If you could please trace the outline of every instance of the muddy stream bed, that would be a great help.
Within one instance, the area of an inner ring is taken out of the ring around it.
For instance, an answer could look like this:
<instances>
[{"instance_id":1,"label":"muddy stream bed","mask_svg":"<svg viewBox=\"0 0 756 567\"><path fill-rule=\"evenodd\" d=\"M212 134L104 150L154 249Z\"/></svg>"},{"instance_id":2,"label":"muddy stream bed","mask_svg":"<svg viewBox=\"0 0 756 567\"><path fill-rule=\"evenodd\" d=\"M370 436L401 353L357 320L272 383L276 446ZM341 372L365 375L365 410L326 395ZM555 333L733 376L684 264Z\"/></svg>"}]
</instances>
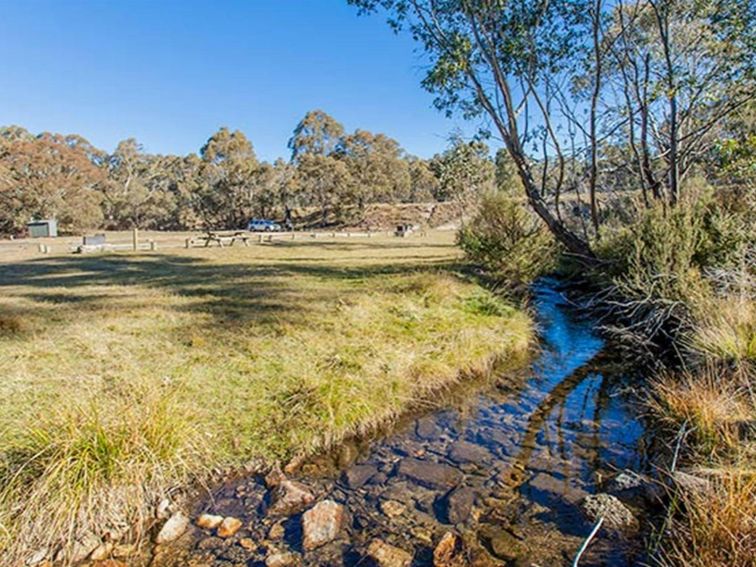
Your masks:
<instances>
[{"instance_id":1,"label":"muddy stream bed","mask_svg":"<svg viewBox=\"0 0 756 567\"><path fill-rule=\"evenodd\" d=\"M183 537L169 546L159 546L152 564L208 566L256 565L383 566L434 565L434 550L447 532L447 554L436 552L436 565L569 565L595 523L582 509L585 496L601 493L615 493L637 518L643 515L642 502L633 491L632 471L643 472L647 465L644 448L644 428L631 392L631 363L619 361L595 331L595 322L578 314L559 292L557 282L545 279L534 288L534 304L542 338L542 347L529 372L502 376L493 385L465 396L456 396L447 405L401 422L394 430L376 438L347 443L331 453L303 463L287 476L297 487L313 495L286 509L276 502L276 478L253 476L230 480L196 503L191 520L204 513L241 519L241 528L230 537L221 537L213 530L192 526ZM633 565L643 550L637 525L624 529L601 528L581 559L580 565ZM328 499L339 505L325 510L325 532L336 522L337 536L314 549L303 540L303 511Z\"/></svg>"}]
</instances>

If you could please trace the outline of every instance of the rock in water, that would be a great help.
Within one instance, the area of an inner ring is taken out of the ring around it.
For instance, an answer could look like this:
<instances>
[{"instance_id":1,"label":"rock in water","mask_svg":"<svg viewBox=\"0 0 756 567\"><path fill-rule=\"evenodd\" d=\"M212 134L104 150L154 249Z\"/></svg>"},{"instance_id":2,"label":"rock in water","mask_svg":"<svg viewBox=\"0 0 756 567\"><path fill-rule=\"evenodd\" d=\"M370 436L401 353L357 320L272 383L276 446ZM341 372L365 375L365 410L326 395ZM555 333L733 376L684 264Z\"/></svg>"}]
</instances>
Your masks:
<instances>
[{"instance_id":1,"label":"rock in water","mask_svg":"<svg viewBox=\"0 0 756 567\"><path fill-rule=\"evenodd\" d=\"M638 521L630 510L616 497L605 493L586 496L582 502L581 507L585 515L592 521L597 522L600 516L604 518L604 525L608 528L620 530L637 527Z\"/></svg>"},{"instance_id":2,"label":"rock in water","mask_svg":"<svg viewBox=\"0 0 756 567\"><path fill-rule=\"evenodd\" d=\"M455 489L448 494L444 501L446 518L450 524L466 523L471 517L476 496L474 489L467 487L461 487Z\"/></svg>"},{"instance_id":3,"label":"rock in water","mask_svg":"<svg viewBox=\"0 0 756 567\"><path fill-rule=\"evenodd\" d=\"M179 538L186 530L189 524L189 518L185 516L182 512L177 512L170 517L165 523L158 534L155 541L158 544L163 544L171 542Z\"/></svg>"},{"instance_id":4,"label":"rock in water","mask_svg":"<svg viewBox=\"0 0 756 567\"><path fill-rule=\"evenodd\" d=\"M412 555L405 551L399 548L386 543L378 539L374 539L370 544L367 551L368 555L381 567L410 567L412 560Z\"/></svg>"},{"instance_id":5,"label":"rock in water","mask_svg":"<svg viewBox=\"0 0 756 567\"><path fill-rule=\"evenodd\" d=\"M303 534L303 546L305 550L311 550L320 547L333 540L337 537L343 525L345 513L343 506L331 500L326 500L319 503L303 514L302 518Z\"/></svg>"},{"instance_id":6,"label":"rock in water","mask_svg":"<svg viewBox=\"0 0 756 567\"><path fill-rule=\"evenodd\" d=\"M456 534L452 532L446 532L434 550L433 555L433 567L464 567L468 564L465 559L462 539Z\"/></svg>"},{"instance_id":7,"label":"rock in water","mask_svg":"<svg viewBox=\"0 0 756 567\"><path fill-rule=\"evenodd\" d=\"M473 463L482 464L488 462L491 456L490 452L480 445L461 440L454 443L451 448L448 455L451 460L458 464L465 463Z\"/></svg>"},{"instance_id":8,"label":"rock in water","mask_svg":"<svg viewBox=\"0 0 756 567\"><path fill-rule=\"evenodd\" d=\"M454 467L445 464L411 458L405 458L400 462L398 470L399 473L429 488L451 488L457 485L460 481L462 477L462 473Z\"/></svg>"},{"instance_id":9,"label":"rock in water","mask_svg":"<svg viewBox=\"0 0 756 567\"><path fill-rule=\"evenodd\" d=\"M268 489L273 489L280 485L282 481L287 480L279 465L275 464L266 475L264 479L265 484Z\"/></svg>"},{"instance_id":10,"label":"rock in water","mask_svg":"<svg viewBox=\"0 0 756 567\"><path fill-rule=\"evenodd\" d=\"M356 465L351 467L344 472L341 477L341 482L353 490L360 488L372 478L378 471L376 466L368 464Z\"/></svg>"},{"instance_id":11,"label":"rock in water","mask_svg":"<svg viewBox=\"0 0 756 567\"><path fill-rule=\"evenodd\" d=\"M406 511L406 506L398 501L392 500L386 500L380 502L380 508L383 513L390 518L394 518L403 515Z\"/></svg>"},{"instance_id":12,"label":"rock in water","mask_svg":"<svg viewBox=\"0 0 756 567\"><path fill-rule=\"evenodd\" d=\"M201 514L196 521L196 525L201 528L206 529L212 530L217 528L223 521L223 517L218 515L206 514Z\"/></svg>"},{"instance_id":13,"label":"rock in water","mask_svg":"<svg viewBox=\"0 0 756 567\"><path fill-rule=\"evenodd\" d=\"M281 552L279 553L274 553L267 557L265 563L266 567L296 567L301 565L300 556L294 553Z\"/></svg>"},{"instance_id":14,"label":"rock in water","mask_svg":"<svg viewBox=\"0 0 756 567\"><path fill-rule=\"evenodd\" d=\"M268 515L276 515L289 516L298 513L302 511L313 502L314 498L313 494L303 484L293 481L287 480L283 480L273 492L272 497L272 503L268 511Z\"/></svg>"},{"instance_id":15,"label":"rock in water","mask_svg":"<svg viewBox=\"0 0 756 567\"><path fill-rule=\"evenodd\" d=\"M241 528L242 524L241 520L233 517L225 517L222 521L217 530L217 535L222 538L227 538L233 536Z\"/></svg>"}]
</instances>

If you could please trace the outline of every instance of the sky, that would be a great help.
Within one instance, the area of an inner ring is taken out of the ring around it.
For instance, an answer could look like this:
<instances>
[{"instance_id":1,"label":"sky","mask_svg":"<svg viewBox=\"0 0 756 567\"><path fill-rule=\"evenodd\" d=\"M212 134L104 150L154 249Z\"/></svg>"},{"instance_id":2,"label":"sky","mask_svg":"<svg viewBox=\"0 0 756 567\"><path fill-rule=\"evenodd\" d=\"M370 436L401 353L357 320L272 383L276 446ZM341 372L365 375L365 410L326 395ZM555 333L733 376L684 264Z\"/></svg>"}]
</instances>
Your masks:
<instances>
[{"instance_id":1,"label":"sky","mask_svg":"<svg viewBox=\"0 0 756 567\"><path fill-rule=\"evenodd\" d=\"M381 15L361 16L343 0L27 0L0 0L0 45L3 55L0 67L0 125L20 125L33 132L79 133L97 146L111 152L119 141L134 136L148 152L183 154L198 151L207 138L221 126L242 130L251 140L260 159L271 160L289 155L286 145L294 126L309 109L323 109L344 124L348 131L360 128L391 135L410 153L427 158L446 147L449 134L458 128L470 133L475 129L460 119L448 119L432 107L432 96L420 87L425 63L410 37L392 33Z\"/></svg>"}]
</instances>

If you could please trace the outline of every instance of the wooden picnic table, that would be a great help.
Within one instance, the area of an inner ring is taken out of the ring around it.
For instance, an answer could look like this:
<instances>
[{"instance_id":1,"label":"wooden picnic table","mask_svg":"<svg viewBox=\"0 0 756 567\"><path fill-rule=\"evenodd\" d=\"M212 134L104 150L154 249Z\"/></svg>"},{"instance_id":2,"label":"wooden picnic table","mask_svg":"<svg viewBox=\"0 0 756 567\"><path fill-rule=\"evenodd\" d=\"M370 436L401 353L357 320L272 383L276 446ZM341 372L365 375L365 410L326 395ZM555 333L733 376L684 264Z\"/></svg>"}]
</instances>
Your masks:
<instances>
[{"instance_id":1,"label":"wooden picnic table","mask_svg":"<svg viewBox=\"0 0 756 567\"><path fill-rule=\"evenodd\" d=\"M230 240L230 246L233 246L236 241L241 241L246 246L248 246L248 240L252 238L252 234L246 231L238 230L240 231L206 231L205 235L198 237L199 240L204 240L205 244L205 247L209 247L212 242L217 242L220 248L224 246L224 240Z\"/></svg>"}]
</instances>

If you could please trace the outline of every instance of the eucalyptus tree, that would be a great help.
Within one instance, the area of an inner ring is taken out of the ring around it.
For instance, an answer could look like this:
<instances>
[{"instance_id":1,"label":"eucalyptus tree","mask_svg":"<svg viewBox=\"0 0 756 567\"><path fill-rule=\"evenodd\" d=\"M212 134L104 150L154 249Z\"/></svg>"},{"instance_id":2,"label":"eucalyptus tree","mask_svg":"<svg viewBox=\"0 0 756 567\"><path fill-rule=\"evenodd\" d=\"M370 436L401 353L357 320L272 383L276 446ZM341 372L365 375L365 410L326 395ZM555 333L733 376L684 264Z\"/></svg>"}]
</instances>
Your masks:
<instances>
[{"instance_id":1,"label":"eucalyptus tree","mask_svg":"<svg viewBox=\"0 0 756 567\"><path fill-rule=\"evenodd\" d=\"M232 131L224 127L211 136L200 151L201 165L199 172L201 184L195 195L195 207L207 226L220 226L226 228L240 228L248 221L254 209L254 201L261 187L260 168L252 144L241 131Z\"/></svg>"},{"instance_id":2,"label":"eucalyptus tree","mask_svg":"<svg viewBox=\"0 0 756 567\"><path fill-rule=\"evenodd\" d=\"M45 133L35 137L26 136L18 129L11 135L0 138L0 231L11 234L21 232L31 218L56 218L62 231L77 232L98 226L102 219L99 188L105 177L103 170L91 162L88 152L83 149L85 140L77 137L79 144L70 144L71 138L57 134ZM91 148L87 141L86 146Z\"/></svg>"},{"instance_id":3,"label":"eucalyptus tree","mask_svg":"<svg viewBox=\"0 0 756 567\"><path fill-rule=\"evenodd\" d=\"M349 170L344 162L332 156L313 153L305 153L299 156L298 170L302 191L305 197L319 208L321 226L326 226L332 213L342 208L351 188L353 183Z\"/></svg>"},{"instance_id":4,"label":"eucalyptus tree","mask_svg":"<svg viewBox=\"0 0 756 567\"><path fill-rule=\"evenodd\" d=\"M328 156L334 152L344 133L343 125L322 110L314 110L308 112L297 125L287 145L292 153L292 161L296 163L303 154L311 155Z\"/></svg>"},{"instance_id":5,"label":"eucalyptus tree","mask_svg":"<svg viewBox=\"0 0 756 567\"><path fill-rule=\"evenodd\" d=\"M408 198L408 202L423 202L435 200L439 190L439 180L433 171L428 161L420 158L412 157L407 159L410 178L410 191Z\"/></svg>"},{"instance_id":6,"label":"eucalyptus tree","mask_svg":"<svg viewBox=\"0 0 756 567\"><path fill-rule=\"evenodd\" d=\"M512 159L529 204L568 251L585 258L593 258L590 240L600 235L598 194L603 181L602 150L608 146L627 148L627 164L654 198L673 205L679 197L680 181L706 145L706 136L717 122L754 97L754 1L722 0L562 0L553 3L540 0L347 0L363 12L386 11L391 27L408 30L423 47L429 63L423 86L436 95L435 106L447 112L460 111L465 118L486 117L486 129L500 138ZM559 200L565 191L574 191L579 203L588 192L593 231L581 231L564 218Z\"/></svg>"},{"instance_id":7,"label":"eucalyptus tree","mask_svg":"<svg viewBox=\"0 0 756 567\"><path fill-rule=\"evenodd\" d=\"M366 204L372 202L396 202L408 200L410 188L409 168L400 145L397 141L381 133L375 134L365 130L358 129L353 133L342 137L333 154L345 162L350 173L353 184L351 193L352 199L357 205L361 214Z\"/></svg>"},{"instance_id":8,"label":"eucalyptus tree","mask_svg":"<svg viewBox=\"0 0 756 567\"><path fill-rule=\"evenodd\" d=\"M135 139L131 138L119 143L114 152L105 159L105 164L108 174L108 179L103 185L103 208L108 224L115 228L130 228L134 227L156 229L162 229L170 227L172 223L173 210L176 205L175 196L171 189L172 177L168 167L167 158L146 154L141 145Z\"/></svg>"},{"instance_id":9,"label":"eucalyptus tree","mask_svg":"<svg viewBox=\"0 0 756 567\"><path fill-rule=\"evenodd\" d=\"M485 193L493 189L495 178L495 167L489 156L489 147L479 140L467 141L456 135L451 141L449 148L434 159L434 168L439 181L438 199L443 201L454 200L460 203L463 212Z\"/></svg>"}]
</instances>

